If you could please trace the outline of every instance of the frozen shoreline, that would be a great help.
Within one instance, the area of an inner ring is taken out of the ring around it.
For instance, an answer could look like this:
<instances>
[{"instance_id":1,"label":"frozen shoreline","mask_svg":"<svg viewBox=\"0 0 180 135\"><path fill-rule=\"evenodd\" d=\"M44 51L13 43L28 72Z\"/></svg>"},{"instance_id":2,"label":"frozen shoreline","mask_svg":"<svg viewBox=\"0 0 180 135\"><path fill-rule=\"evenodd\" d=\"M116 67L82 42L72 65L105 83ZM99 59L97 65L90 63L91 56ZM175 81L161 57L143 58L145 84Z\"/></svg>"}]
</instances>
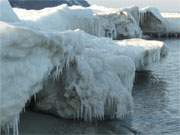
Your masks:
<instances>
[{"instance_id":1,"label":"frozen shoreline","mask_svg":"<svg viewBox=\"0 0 180 135\"><path fill-rule=\"evenodd\" d=\"M13 128L13 135L19 135L18 128L19 115L26 103L33 95L37 94L36 108L42 111L57 115L64 118L70 119L74 118L81 119L85 121L104 120L106 117L112 119L120 119L125 117L132 113L133 105L132 95L131 95L135 74L135 70L145 70L146 66L160 61L167 53L165 43L157 41L148 41L140 39L134 39L117 42L112 40L116 34L121 36L121 31L131 37L141 35L141 31L136 21L130 13L124 11L120 12L110 13L107 8L97 11L97 8L68 7L64 5L59 7L51 8L51 12L46 12L47 9L39 11L40 15L35 11L29 11L34 13L35 17L31 16L28 21L21 20L23 18L18 18L6 0L0 0L1 4L7 8L3 8L0 20L0 37L2 41L1 48L1 69L0 74L3 79L1 88L2 100L0 107L0 127L8 133L10 128ZM97 13L107 10L106 14L100 15ZM99 22L98 28L95 24L94 19ZM91 26L90 29L86 26ZM103 25L101 19L103 19ZM98 37L92 35L98 35Z\"/></svg>"}]
</instances>

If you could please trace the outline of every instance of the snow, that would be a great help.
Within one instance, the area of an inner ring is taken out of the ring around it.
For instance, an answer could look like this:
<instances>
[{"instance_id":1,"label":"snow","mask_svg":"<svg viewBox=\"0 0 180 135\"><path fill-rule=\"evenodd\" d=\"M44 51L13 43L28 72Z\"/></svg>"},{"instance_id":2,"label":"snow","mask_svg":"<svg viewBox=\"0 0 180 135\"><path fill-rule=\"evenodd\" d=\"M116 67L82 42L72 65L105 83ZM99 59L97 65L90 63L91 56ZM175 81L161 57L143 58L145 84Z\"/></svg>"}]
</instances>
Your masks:
<instances>
[{"instance_id":1,"label":"snow","mask_svg":"<svg viewBox=\"0 0 180 135\"><path fill-rule=\"evenodd\" d=\"M135 74L135 70L142 70L150 64L160 60L162 56L166 55L166 48L162 42L141 40L137 39L120 41L114 41L108 38L101 38L92 35L102 36L98 28L101 28L101 22L100 17L95 15L92 9L74 6L70 7L64 5L53 8L49 8L37 11L31 10L15 9L21 21L8 23L9 19L2 19L0 23L0 32L1 50L0 75L1 79L0 88L1 97L0 104L0 128L8 132L12 128L13 135L18 135L18 126L19 116L26 103L33 95L37 94L38 101L36 105L38 109L45 111L55 108L57 115L66 118L73 118L82 119L86 121L98 120L102 120L106 117L113 118L123 118L132 112L133 107L132 94L131 96ZM14 18L14 14L10 7L4 10L3 16ZM8 3L3 0L2 2L7 4L5 6L9 7ZM43 101L41 96L46 96ZM63 86L61 86L56 82L60 82ZM94 35L87 34L86 32L93 34ZM126 16L126 12L122 13ZM41 93L39 97L37 93ZM104 18L109 17L105 15ZM115 14L116 21L117 17Z\"/></svg>"},{"instance_id":2,"label":"snow","mask_svg":"<svg viewBox=\"0 0 180 135\"><path fill-rule=\"evenodd\" d=\"M13 11L8 1L9 0L0 0L0 21L13 22L19 21L18 17L16 15Z\"/></svg>"}]
</instances>

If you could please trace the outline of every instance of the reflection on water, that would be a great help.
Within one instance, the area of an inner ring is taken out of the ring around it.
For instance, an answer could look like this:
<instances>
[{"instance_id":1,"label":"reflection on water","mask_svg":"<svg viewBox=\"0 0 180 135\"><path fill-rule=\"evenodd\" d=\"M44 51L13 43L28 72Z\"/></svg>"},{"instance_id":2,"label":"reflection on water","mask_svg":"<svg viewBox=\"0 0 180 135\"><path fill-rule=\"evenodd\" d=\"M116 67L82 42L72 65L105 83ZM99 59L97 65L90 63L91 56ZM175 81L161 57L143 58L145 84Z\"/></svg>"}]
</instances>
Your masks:
<instances>
[{"instance_id":1,"label":"reflection on water","mask_svg":"<svg viewBox=\"0 0 180 135\"><path fill-rule=\"evenodd\" d=\"M166 59L159 64L154 65L146 71L137 73L136 78L135 84L133 92L134 102L134 111L132 123L133 127L141 131L143 135L180 135L180 40L167 40L166 42L169 50L169 54ZM136 133L133 129L128 129L127 124L125 126L122 121L117 120L113 121L107 121L92 123L84 123L79 121L67 120L57 118L50 116L30 112L22 115L21 120L20 130L22 135L85 135L132 135Z\"/></svg>"}]
</instances>

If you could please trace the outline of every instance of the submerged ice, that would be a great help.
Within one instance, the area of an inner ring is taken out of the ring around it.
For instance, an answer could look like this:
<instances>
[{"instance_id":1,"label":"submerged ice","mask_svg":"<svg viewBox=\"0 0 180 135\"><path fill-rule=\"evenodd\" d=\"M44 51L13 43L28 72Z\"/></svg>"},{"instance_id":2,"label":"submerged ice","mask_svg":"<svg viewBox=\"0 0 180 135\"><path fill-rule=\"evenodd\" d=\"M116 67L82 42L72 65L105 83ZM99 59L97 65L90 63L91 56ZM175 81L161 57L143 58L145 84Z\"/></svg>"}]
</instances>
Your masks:
<instances>
[{"instance_id":1,"label":"submerged ice","mask_svg":"<svg viewBox=\"0 0 180 135\"><path fill-rule=\"evenodd\" d=\"M81 119L86 121L99 120L106 118L123 118L132 112L133 104L131 93L135 74L135 70L144 70L150 64L159 61L167 52L163 42L141 40L137 39L118 41L114 41L108 38L102 38L106 36L113 38L117 37L118 33L125 30L130 36L136 30L140 32L139 26L134 29L135 19L132 19L132 15L128 15L128 12L121 12L113 11L109 9L105 14L101 14L102 10L107 10L94 7L85 8L61 6L50 9L47 14L47 8L39 11L28 11L21 9L15 9L19 19L12 20L10 24L9 19L17 17L6 1L7 8L7 12L3 12L3 16L7 19L0 18L0 39L1 43L0 52L1 52L0 59L0 75L1 79L0 88L0 126L6 133L13 132L13 135L18 135L18 126L19 116L26 103L32 96L36 94L36 98L35 109L53 114L65 118L70 118ZM127 22L129 29L123 29ZM125 25L120 26L121 22ZM0 0L3 2L6 0ZM14 130L8 130L12 128Z\"/></svg>"}]
</instances>

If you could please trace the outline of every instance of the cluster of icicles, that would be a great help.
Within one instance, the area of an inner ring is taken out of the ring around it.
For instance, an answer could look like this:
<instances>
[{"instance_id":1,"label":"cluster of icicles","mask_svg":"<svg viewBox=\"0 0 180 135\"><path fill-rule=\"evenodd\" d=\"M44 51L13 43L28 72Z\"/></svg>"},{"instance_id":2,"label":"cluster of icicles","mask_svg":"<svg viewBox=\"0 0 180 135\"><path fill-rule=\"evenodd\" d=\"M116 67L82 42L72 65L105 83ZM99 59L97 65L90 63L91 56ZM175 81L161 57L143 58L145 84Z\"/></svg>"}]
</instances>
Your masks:
<instances>
[{"instance_id":1,"label":"cluster of icicles","mask_svg":"<svg viewBox=\"0 0 180 135\"><path fill-rule=\"evenodd\" d=\"M0 129L0 134L5 135L19 135L19 124L20 120L18 115L14 120L7 124L2 126Z\"/></svg>"},{"instance_id":2,"label":"cluster of icicles","mask_svg":"<svg viewBox=\"0 0 180 135\"><path fill-rule=\"evenodd\" d=\"M85 106L87 105L81 104L81 105L81 106L79 110L74 115L74 119L87 121L92 122L94 120L103 120L105 119L104 110L104 106L87 107ZM109 111L108 114L110 114L110 119L114 119L117 118L117 113L116 115L117 109L117 100L114 98L111 98L107 99L107 107ZM126 114L122 115L121 117L122 119L128 116L127 112Z\"/></svg>"}]
</instances>

